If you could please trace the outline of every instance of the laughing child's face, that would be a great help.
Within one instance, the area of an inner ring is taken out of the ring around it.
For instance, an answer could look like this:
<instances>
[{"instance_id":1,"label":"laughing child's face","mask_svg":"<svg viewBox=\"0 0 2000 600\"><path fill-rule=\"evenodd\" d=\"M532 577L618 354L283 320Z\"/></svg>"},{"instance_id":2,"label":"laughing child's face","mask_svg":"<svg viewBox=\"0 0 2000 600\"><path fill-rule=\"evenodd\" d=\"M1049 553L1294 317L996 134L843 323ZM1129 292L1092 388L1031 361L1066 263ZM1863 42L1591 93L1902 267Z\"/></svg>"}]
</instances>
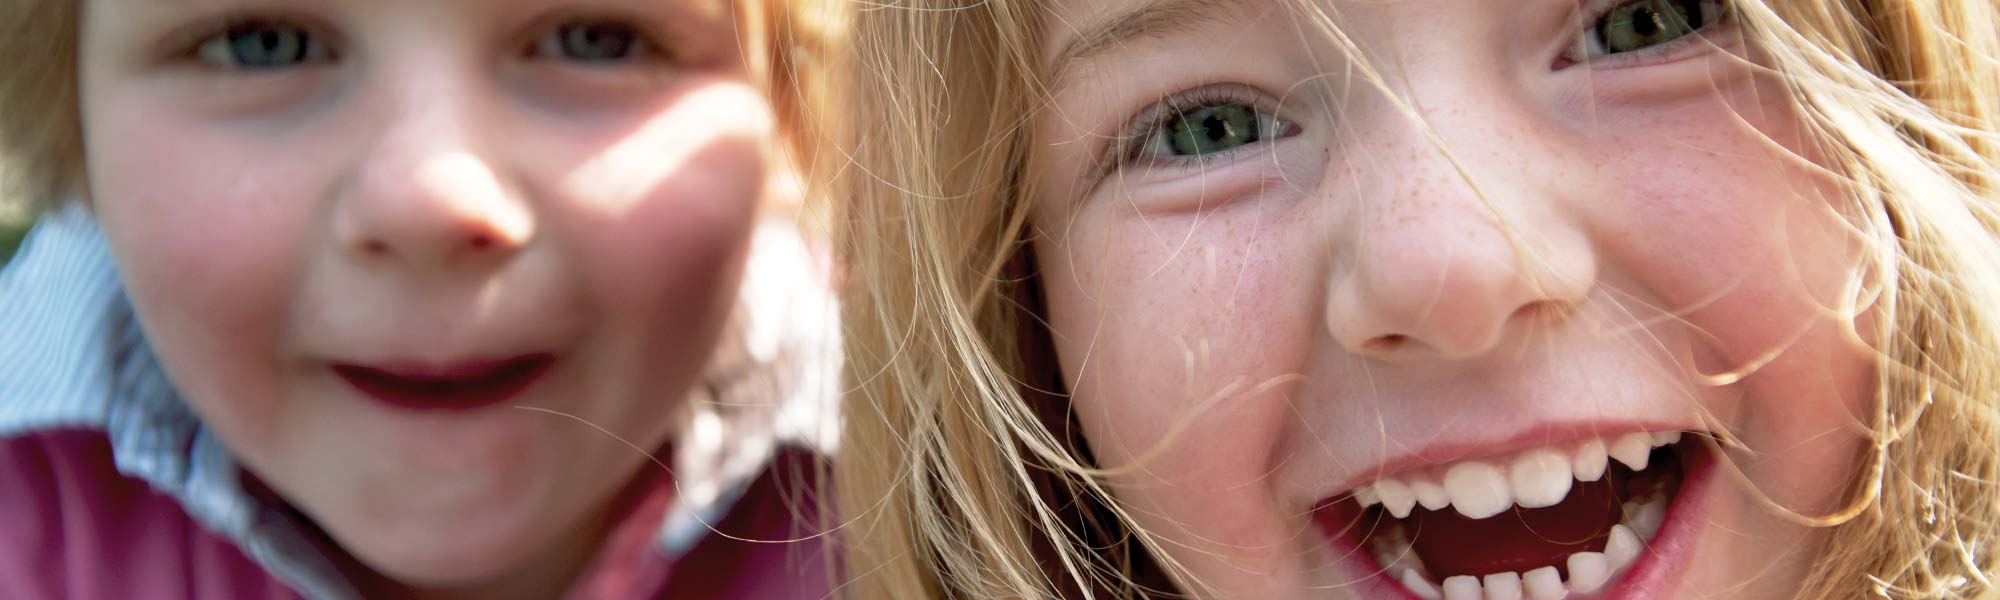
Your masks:
<instances>
[{"instance_id":1,"label":"laughing child's face","mask_svg":"<svg viewBox=\"0 0 2000 600\"><path fill-rule=\"evenodd\" d=\"M770 110L738 48L733 7L712 2L283 2L92 0L86 1L80 69L89 191L147 335L177 388L245 465L369 570L412 587L474 587L525 582L574 569L601 534L607 506L669 434L671 415L699 373L731 307L774 131Z\"/></svg>"},{"instance_id":2,"label":"laughing child's face","mask_svg":"<svg viewBox=\"0 0 2000 600\"><path fill-rule=\"evenodd\" d=\"M1834 208L1832 188L1793 153L1808 152L1781 82L1757 69L1725 6L1700 0L1331 2L1331 17L1391 93L1365 82L1363 63L1304 15L1276 4L1164 0L1060 1L1047 38L1054 108L1037 122L1035 246L1056 348L1088 443L1103 467L1136 467L1113 479L1113 491L1191 576L1190 591L1226 598L1469 597L1785 597L1814 557L1817 537L1781 511L1820 515L1837 504L1850 476L1874 387L1873 365L1843 317L1861 246Z\"/></svg>"}]
</instances>

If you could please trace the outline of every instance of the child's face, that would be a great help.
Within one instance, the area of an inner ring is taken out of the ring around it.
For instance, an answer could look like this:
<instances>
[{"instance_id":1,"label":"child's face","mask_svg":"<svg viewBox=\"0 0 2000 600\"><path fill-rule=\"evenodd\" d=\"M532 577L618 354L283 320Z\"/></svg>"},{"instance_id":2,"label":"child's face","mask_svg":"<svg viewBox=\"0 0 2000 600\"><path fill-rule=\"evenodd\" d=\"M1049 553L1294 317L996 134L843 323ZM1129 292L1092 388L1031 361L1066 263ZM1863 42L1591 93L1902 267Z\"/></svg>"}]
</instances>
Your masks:
<instances>
[{"instance_id":1,"label":"child's face","mask_svg":"<svg viewBox=\"0 0 2000 600\"><path fill-rule=\"evenodd\" d=\"M1314 25L1271 3L1126 0L1060 3L1044 50L1071 49L1050 111L1038 123L1036 248L1057 348L1090 447L1106 467L1130 465L1164 442L1164 450L1112 485L1140 522L1218 598L1401 598L1404 589L1459 597L1782 597L1794 591L1819 539L1772 508L1824 515L1850 480L1875 381L1867 352L1844 336L1838 308L1861 247L1831 208L1832 188L1785 152L1806 146L1781 84L1740 59L1751 55L1718 3L1690 1L1331 2L1336 21L1436 137L1399 112ZM1727 430L1743 447L1719 453L1706 440ZM1111 139L1128 130L1137 136L1130 154L1114 154ZM1076 33L1114 24L1112 37L1091 43Z\"/></svg>"},{"instance_id":2,"label":"child's face","mask_svg":"<svg viewBox=\"0 0 2000 600\"><path fill-rule=\"evenodd\" d=\"M282 2L95 0L86 3L81 73L90 191L147 334L177 387L247 466L374 571L417 586L457 586L570 566L587 555L608 503L667 437L672 415L697 377L731 307L774 131L770 110L739 53L731 7L705 2Z\"/></svg>"}]
</instances>

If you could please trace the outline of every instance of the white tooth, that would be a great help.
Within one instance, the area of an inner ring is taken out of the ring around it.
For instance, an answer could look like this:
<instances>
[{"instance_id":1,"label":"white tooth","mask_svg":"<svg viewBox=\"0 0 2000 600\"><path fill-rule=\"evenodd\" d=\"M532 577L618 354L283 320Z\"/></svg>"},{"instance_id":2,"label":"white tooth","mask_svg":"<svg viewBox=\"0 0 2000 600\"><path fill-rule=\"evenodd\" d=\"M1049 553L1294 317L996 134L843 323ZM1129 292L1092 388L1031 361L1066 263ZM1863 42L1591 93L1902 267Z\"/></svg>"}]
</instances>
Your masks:
<instances>
[{"instance_id":1,"label":"white tooth","mask_svg":"<svg viewBox=\"0 0 2000 600\"><path fill-rule=\"evenodd\" d=\"M1354 498L1359 505L1364 509L1380 503L1380 499L1372 485L1361 487L1354 492Z\"/></svg>"},{"instance_id":2,"label":"white tooth","mask_svg":"<svg viewBox=\"0 0 2000 600\"><path fill-rule=\"evenodd\" d=\"M1609 576L1608 564L1605 554L1597 552L1581 552L1570 555L1567 562L1569 577L1566 587L1574 593L1587 594L1594 592L1606 582Z\"/></svg>"},{"instance_id":3,"label":"white tooth","mask_svg":"<svg viewBox=\"0 0 2000 600\"><path fill-rule=\"evenodd\" d=\"M1370 537L1379 538L1370 544L1375 548L1378 563L1390 572L1398 572L1402 569L1420 567L1420 563L1414 559L1412 542L1403 534L1401 526L1392 526L1387 530Z\"/></svg>"},{"instance_id":4,"label":"white tooth","mask_svg":"<svg viewBox=\"0 0 2000 600\"><path fill-rule=\"evenodd\" d=\"M1483 587L1485 591L1484 600L1521 600L1523 593L1522 576L1512 571L1486 575L1483 580Z\"/></svg>"},{"instance_id":5,"label":"white tooth","mask_svg":"<svg viewBox=\"0 0 2000 600\"><path fill-rule=\"evenodd\" d=\"M1450 505L1450 500L1444 488L1439 484L1427 478L1417 478L1411 480L1408 485L1414 494L1419 504L1430 510L1441 510Z\"/></svg>"},{"instance_id":6,"label":"white tooth","mask_svg":"<svg viewBox=\"0 0 2000 600\"><path fill-rule=\"evenodd\" d=\"M1468 460L1452 466L1445 475L1444 486L1449 495L1453 507L1464 516L1474 519L1484 519L1501 513L1513 504L1512 494L1506 478L1497 467L1482 461Z\"/></svg>"},{"instance_id":7,"label":"white tooth","mask_svg":"<svg viewBox=\"0 0 2000 600\"><path fill-rule=\"evenodd\" d=\"M1527 572L1523 577L1523 586L1529 597L1533 600L1561 600L1568 595L1568 589L1564 587L1559 571L1553 566L1546 566Z\"/></svg>"},{"instance_id":8,"label":"white tooth","mask_svg":"<svg viewBox=\"0 0 2000 600\"><path fill-rule=\"evenodd\" d=\"M1642 543L1634 532L1623 524L1619 524L1612 527L1604 552L1607 562L1608 569L1613 572L1619 571L1632 563L1640 553L1642 549Z\"/></svg>"},{"instance_id":9,"label":"white tooth","mask_svg":"<svg viewBox=\"0 0 2000 600\"><path fill-rule=\"evenodd\" d=\"M1561 502L1569 491L1574 480L1574 473L1569 460L1553 449L1539 448L1524 453L1517 457L1510 466L1509 474L1515 503L1527 508L1541 508L1555 505Z\"/></svg>"},{"instance_id":10,"label":"white tooth","mask_svg":"<svg viewBox=\"0 0 2000 600\"><path fill-rule=\"evenodd\" d=\"M1592 482L1599 480L1604 473L1608 462L1607 452L1604 442L1599 439L1593 439L1584 443L1576 452L1573 458L1574 477L1579 481Z\"/></svg>"},{"instance_id":11,"label":"white tooth","mask_svg":"<svg viewBox=\"0 0 2000 600\"><path fill-rule=\"evenodd\" d=\"M1679 431L1672 431L1670 432L1657 432L1651 434L1652 441L1652 445L1657 446L1665 446L1677 443L1681 440L1683 434Z\"/></svg>"},{"instance_id":12,"label":"white tooth","mask_svg":"<svg viewBox=\"0 0 2000 600\"><path fill-rule=\"evenodd\" d=\"M1650 435L1642 432L1636 432L1622 436L1612 443L1609 449L1609 455L1624 464L1634 471L1642 471L1647 465L1652 446Z\"/></svg>"},{"instance_id":13,"label":"white tooth","mask_svg":"<svg viewBox=\"0 0 2000 600\"><path fill-rule=\"evenodd\" d=\"M1440 591L1415 570L1404 570L1399 578L1402 584L1413 594L1425 600L1438 600L1442 597Z\"/></svg>"},{"instance_id":14,"label":"white tooth","mask_svg":"<svg viewBox=\"0 0 2000 600\"><path fill-rule=\"evenodd\" d=\"M1641 503L1634 507L1628 506L1624 522L1631 526L1632 530L1643 540L1650 540L1656 535L1663 521L1666 499L1662 497Z\"/></svg>"},{"instance_id":15,"label":"white tooth","mask_svg":"<svg viewBox=\"0 0 2000 600\"><path fill-rule=\"evenodd\" d=\"M1444 600L1482 600L1484 594L1478 578L1468 575L1460 575L1446 578L1442 584Z\"/></svg>"},{"instance_id":16,"label":"white tooth","mask_svg":"<svg viewBox=\"0 0 2000 600\"><path fill-rule=\"evenodd\" d=\"M1384 478L1376 482L1373 487L1384 507L1394 516L1398 518L1403 518L1408 516L1415 501L1413 493L1408 486L1399 480L1392 478Z\"/></svg>"}]
</instances>

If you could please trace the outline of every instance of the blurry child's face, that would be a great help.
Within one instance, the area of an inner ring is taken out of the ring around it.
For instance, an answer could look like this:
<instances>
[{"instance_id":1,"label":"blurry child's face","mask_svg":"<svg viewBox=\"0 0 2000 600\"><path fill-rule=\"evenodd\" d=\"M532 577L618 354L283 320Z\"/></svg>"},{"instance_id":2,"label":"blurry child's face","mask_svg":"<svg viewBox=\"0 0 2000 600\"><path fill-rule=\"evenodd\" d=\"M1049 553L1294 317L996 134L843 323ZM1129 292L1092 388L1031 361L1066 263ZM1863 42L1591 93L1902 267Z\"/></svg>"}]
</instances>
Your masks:
<instances>
[{"instance_id":1,"label":"blurry child's face","mask_svg":"<svg viewBox=\"0 0 2000 600\"><path fill-rule=\"evenodd\" d=\"M1061 2L1045 45L1060 67L1052 111L1038 120L1036 247L1058 350L1090 448L1106 467L1130 466L1161 443L1164 451L1114 483L1114 491L1214 597L1240 598L1558 598L1778 598L1795 591L1819 539L1780 511L1824 515L1850 479L1874 384L1871 363L1837 314L1860 249L1832 208L1830 188L1792 155L1806 146L1781 84L1744 61L1753 56L1721 4L1691 0L1337 1L1328 5L1337 23L1435 135L1416 125L1309 21L1270 3L1122 0ZM1727 431L1743 446L1722 452L1709 441Z\"/></svg>"},{"instance_id":2,"label":"blurry child's face","mask_svg":"<svg viewBox=\"0 0 2000 600\"><path fill-rule=\"evenodd\" d=\"M668 435L670 417L697 376L729 311L765 175L773 119L738 50L732 8L704 2L284 2L93 0L86 4L81 73L91 193L148 336L178 388L246 465L369 568L416 586L470 586L575 566L600 530L606 506Z\"/></svg>"}]
</instances>

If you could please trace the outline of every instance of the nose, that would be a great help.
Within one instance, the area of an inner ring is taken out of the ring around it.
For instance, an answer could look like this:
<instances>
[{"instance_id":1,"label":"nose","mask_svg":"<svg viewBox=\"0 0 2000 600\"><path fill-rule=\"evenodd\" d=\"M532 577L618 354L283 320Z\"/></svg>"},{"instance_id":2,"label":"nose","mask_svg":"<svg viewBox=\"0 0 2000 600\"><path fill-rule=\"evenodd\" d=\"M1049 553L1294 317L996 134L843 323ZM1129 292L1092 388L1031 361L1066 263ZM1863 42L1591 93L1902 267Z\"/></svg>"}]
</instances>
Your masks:
<instances>
[{"instance_id":1,"label":"nose","mask_svg":"<svg viewBox=\"0 0 2000 600\"><path fill-rule=\"evenodd\" d=\"M1442 359L1461 360L1488 354L1510 339L1526 339L1518 330L1562 321L1595 286L1597 259L1586 233L1564 213L1564 187L1520 167L1553 157L1520 157L1524 145L1492 143L1461 144L1451 156L1424 135L1412 133L1406 140L1416 159L1374 164L1357 198L1338 200L1355 203L1332 259L1325 318L1330 335L1348 352L1386 360Z\"/></svg>"},{"instance_id":2,"label":"nose","mask_svg":"<svg viewBox=\"0 0 2000 600\"><path fill-rule=\"evenodd\" d=\"M393 264L424 270L458 269L499 262L529 244L537 227L531 207L509 177L505 161L475 132L498 130L468 82L456 81L435 71L422 77L384 78L396 83L381 85L369 111L374 144L363 144L353 159L334 217L334 238L345 254L365 262Z\"/></svg>"}]
</instances>

